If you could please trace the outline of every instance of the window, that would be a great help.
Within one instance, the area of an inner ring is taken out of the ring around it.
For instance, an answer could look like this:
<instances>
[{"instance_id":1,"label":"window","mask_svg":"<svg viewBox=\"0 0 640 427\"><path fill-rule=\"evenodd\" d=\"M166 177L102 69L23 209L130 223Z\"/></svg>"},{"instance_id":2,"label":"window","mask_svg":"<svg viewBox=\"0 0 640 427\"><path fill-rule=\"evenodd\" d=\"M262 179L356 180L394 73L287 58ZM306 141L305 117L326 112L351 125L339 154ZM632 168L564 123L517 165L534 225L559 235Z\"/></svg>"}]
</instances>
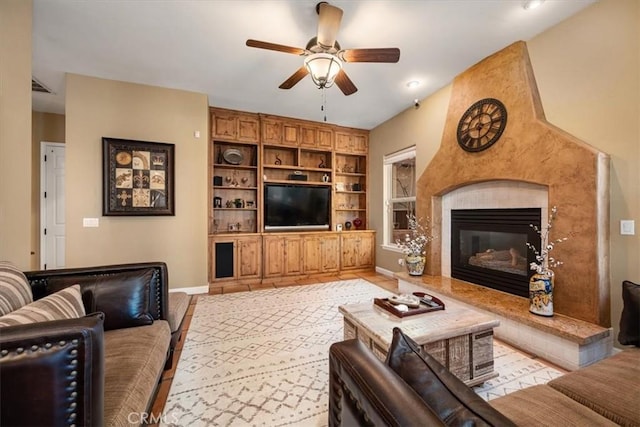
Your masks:
<instances>
[{"instance_id":1,"label":"window","mask_svg":"<svg viewBox=\"0 0 640 427\"><path fill-rule=\"evenodd\" d=\"M415 213L416 193L416 167L415 163L416 151L415 145L402 150L385 156L383 169L384 187L384 202L383 247L398 250L396 240L404 237L408 229L407 220L407 214Z\"/></svg>"}]
</instances>

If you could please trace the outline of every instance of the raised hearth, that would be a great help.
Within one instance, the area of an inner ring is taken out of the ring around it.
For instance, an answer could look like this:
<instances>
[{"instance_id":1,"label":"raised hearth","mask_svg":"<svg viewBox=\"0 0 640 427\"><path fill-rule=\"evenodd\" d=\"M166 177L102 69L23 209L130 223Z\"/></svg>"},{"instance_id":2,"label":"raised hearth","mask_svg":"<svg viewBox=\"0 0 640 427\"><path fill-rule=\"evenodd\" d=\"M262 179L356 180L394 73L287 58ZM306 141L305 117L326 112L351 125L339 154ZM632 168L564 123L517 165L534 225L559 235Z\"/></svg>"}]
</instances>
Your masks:
<instances>
[{"instance_id":1,"label":"raised hearth","mask_svg":"<svg viewBox=\"0 0 640 427\"><path fill-rule=\"evenodd\" d=\"M530 353L538 356L567 370L575 370L589 365L610 355L613 348L612 329L559 314L549 317L537 316L528 311L528 298L511 295L491 289L474 285L460 280L439 276L428 276L414 277L403 272L394 274L398 279L398 289L400 293L409 293L419 290L427 292L445 301L452 298L468 307L490 315L501 322L494 330L496 338Z\"/></svg>"}]
</instances>

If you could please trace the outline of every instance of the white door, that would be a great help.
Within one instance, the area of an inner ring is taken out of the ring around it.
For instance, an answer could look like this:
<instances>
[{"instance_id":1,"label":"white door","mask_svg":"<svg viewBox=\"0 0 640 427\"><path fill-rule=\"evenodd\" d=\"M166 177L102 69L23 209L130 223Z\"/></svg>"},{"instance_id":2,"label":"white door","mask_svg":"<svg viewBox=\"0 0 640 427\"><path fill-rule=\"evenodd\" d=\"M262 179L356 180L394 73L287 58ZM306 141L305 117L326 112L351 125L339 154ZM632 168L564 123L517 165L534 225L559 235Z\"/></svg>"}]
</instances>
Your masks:
<instances>
[{"instance_id":1,"label":"white door","mask_svg":"<svg viewBox=\"0 0 640 427\"><path fill-rule=\"evenodd\" d=\"M42 142L41 147L41 252L40 262L42 269L64 268L65 263L65 144Z\"/></svg>"}]
</instances>

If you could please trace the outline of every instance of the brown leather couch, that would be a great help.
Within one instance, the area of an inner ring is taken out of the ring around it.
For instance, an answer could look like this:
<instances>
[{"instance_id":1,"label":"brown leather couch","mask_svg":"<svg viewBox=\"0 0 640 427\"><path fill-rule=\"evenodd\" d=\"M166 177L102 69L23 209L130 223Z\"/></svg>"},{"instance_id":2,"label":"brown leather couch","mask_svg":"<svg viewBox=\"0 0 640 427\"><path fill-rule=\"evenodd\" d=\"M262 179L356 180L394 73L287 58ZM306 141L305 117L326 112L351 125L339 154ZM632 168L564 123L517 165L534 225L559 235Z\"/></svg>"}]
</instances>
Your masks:
<instances>
[{"instance_id":1,"label":"brown leather couch","mask_svg":"<svg viewBox=\"0 0 640 427\"><path fill-rule=\"evenodd\" d=\"M153 402L170 349L171 333L168 320L168 281L167 268L164 263L140 263L132 264L29 272L25 273L31 285L34 301L74 284L80 284L86 313L95 313L79 319L60 320L0 328L0 425L33 425L62 426L75 425L98 426L123 426L140 425Z\"/></svg>"},{"instance_id":2,"label":"brown leather couch","mask_svg":"<svg viewBox=\"0 0 640 427\"><path fill-rule=\"evenodd\" d=\"M330 349L330 377L329 426L470 426L616 426L640 426L640 348L630 348L595 364L564 375L545 384L526 388L486 402L482 401L474 392L428 354L417 354L421 351L397 327L386 364L377 359L370 350L357 339L334 343Z\"/></svg>"}]
</instances>

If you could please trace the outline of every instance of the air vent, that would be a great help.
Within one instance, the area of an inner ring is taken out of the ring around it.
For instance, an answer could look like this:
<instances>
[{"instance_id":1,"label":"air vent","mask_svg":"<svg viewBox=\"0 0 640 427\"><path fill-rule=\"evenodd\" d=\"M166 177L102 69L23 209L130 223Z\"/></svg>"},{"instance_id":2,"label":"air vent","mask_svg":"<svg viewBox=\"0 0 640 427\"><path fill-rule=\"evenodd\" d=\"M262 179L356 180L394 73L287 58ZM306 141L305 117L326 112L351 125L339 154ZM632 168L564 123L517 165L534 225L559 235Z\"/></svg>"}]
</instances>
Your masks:
<instances>
[{"instance_id":1,"label":"air vent","mask_svg":"<svg viewBox=\"0 0 640 427\"><path fill-rule=\"evenodd\" d=\"M32 91L44 93L52 93L52 91L41 83L36 79L32 77Z\"/></svg>"}]
</instances>

